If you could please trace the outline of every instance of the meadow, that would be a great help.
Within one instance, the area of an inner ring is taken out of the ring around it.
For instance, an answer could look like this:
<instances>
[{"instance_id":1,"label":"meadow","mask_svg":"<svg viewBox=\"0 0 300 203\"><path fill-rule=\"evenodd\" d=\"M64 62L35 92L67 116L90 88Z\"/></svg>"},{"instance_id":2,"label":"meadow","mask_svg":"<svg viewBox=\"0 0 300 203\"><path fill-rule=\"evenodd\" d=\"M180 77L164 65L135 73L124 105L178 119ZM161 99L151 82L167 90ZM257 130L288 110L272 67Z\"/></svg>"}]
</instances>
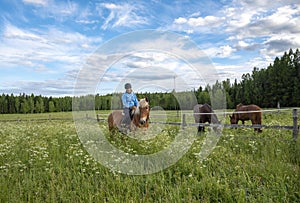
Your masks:
<instances>
[{"instance_id":1,"label":"meadow","mask_svg":"<svg viewBox=\"0 0 300 203\"><path fill-rule=\"evenodd\" d=\"M195 136L195 140L188 152L175 164L154 174L144 175L128 175L119 173L105 167L93 159L83 146L78 137L71 113L54 113L50 114L6 115L0 115L0 202L300 202L300 141L292 141L292 134L291 130L265 129L260 134L254 133L252 129L224 129L216 147L206 159L200 161L197 156L208 132L204 134ZM128 153L137 154L153 153L162 149L173 141L177 133L181 126L164 126L156 125L158 134L147 140L139 140L117 133L109 134L106 122L100 122L99 126L105 133L109 141L118 148ZM265 114L263 118L263 124L272 125L292 125L291 111L287 112ZM187 127L187 130L196 131L196 127ZM52 118L64 118L67 120L56 120ZM188 122L192 122L192 118L189 118ZM173 111L166 114L174 114ZM229 123L227 117L225 123Z\"/></svg>"}]
</instances>

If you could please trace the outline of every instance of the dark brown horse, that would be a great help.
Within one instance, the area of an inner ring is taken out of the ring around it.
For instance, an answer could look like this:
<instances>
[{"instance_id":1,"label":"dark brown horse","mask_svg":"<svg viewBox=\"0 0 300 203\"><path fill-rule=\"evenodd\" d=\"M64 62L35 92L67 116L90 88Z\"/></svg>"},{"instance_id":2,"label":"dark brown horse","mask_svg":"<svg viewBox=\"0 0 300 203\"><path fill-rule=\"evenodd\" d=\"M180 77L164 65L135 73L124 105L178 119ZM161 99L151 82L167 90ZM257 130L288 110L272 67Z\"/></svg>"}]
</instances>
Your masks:
<instances>
[{"instance_id":1,"label":"dark brown horse","mask_svg":"<svg viewBox=\"0 0 300 203\"><path fill-rule=\"evenodd\" d=\"M244 121L249 120L251 120L253 126L254 125L261 125L262 123L262 115L261 108L258 106L253 104L249 105L237 104L235 112L231 115L233 116L230 116L229 115L231 124L238 124L238 121L241 120L243 125L244 125ZM263 131L259 128L254 128L254 131L261 132Z\"/></svg>"},{"instance_id":2,"label":"dark brown horse","mask_svg":"<svg viewBox=\"0 0 300 203\"><path fill-rule=\"evenodd\" d=\"M219 124L220 123L216 115L210 105L206 104L199 104L195 105L193 110L194 114L195 123L201 123L203 124L207 122L210 124L211 123L215 124ZM200 126L199 124L198 128L198 132L203 132L205 131L204 126Z\"/></svg>"},{"instance_id":3,"label":"dark brown horse","mask_svg":"<svg viewBox=\"0 0 300 203\"><path fill-rule=\"evenodd\" d=\"M139 100L139 105L136 109L132 111L133 113L133 115L130 128L132 129L130 130L134 130L137 128L143 128L147 129L149 125L149 121L150 109L149 103L147 98L144 98ZM108 122L109 130L111 131L116 128L121 129L121 125L123 118L123 110L116 110L109 114L108 118Z\"/></svg>"}]
</instances>

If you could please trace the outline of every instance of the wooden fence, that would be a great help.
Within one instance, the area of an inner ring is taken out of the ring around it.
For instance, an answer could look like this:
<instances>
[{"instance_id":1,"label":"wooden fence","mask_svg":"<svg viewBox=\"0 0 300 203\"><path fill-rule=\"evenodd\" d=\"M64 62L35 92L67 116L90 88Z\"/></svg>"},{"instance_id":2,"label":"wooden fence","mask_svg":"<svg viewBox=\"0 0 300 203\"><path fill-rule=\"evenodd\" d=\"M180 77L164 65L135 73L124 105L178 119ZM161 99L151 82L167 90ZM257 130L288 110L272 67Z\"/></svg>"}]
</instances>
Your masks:
<instances>
[{"instance_id":1,"label":"wooden fence","mask_svg":"<svg viewBox=\"0 0 300 203\"><path fill-rule=\"evenodd\" d=\"M300 128L298 124L298 109L294 109L293 108L292 113L293 126L270 125L249 125L227 124L215 124L193 123L187 123L187 116L189 115L193 115L193 113L182 113L182 122L162 122L154 121L150 120L150 123L155 124L162 124L169 125L182 126L182 128L184 128L188 126L214 127L229 128L258 128L273 129L277 129L292 130L292 135L294 140L297 140ZM35 121L56 120L74 120L74 118L58 118L52 117L50 113L48 118L28 119L19 119L21 118L16 119L0 120L0 122L5 122L18 121L16 122L25 121ZM107 121L107 115L106 114L104 119L103 115L97 114L96 120L99 122L103 121ZM83 119L88 119L95 120L95 118L91 118L87 113ZM269 111L275 111L273 110L264 110L260 112L264 112ZM248 112L237 112L240 113L250 113ZM179 117L179 114L177 113L176 117ZM153 115L149 118L154 117ZM275 110L278 111L280 110Z\"/></svg>"}]
</instances>

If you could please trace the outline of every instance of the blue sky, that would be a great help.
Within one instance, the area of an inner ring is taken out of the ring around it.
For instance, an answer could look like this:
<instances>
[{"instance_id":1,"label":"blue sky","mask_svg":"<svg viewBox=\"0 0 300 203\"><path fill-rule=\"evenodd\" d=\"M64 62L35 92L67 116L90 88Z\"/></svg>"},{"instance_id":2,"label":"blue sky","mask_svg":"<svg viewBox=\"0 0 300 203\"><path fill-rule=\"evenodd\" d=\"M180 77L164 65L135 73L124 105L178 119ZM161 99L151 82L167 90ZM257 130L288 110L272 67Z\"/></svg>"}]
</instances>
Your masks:
<instances>
[{"instance_id":1,"label":"blue sky","mask_svg":"<svg viewBox=\"0 0 300 203\"><path fill-rule=\"evenodd\" d=\"M125 34L147 29L174 32L195 43L198 49L204 52L210 60L217 74L214 79L222 80L229 78L233 82L235 78L240 80L243 73L251 73L253 67L265 68L273 61L276 56L280 57L285 50L300 48L300 3L296 0L287 0L283 1L271 0L230 0L161 1L157 0L143 1L106 1L20 0L1 0L0 8L0 93L29 94L33 93L49 96L58 96L73 95L79 71L85 68L88 60L105 44ZM121 90L124 82L131 81L136 91L147 91L147 84L153 87L149 91L170 91L174 86L174 76L177 91L197 88L209 81L205 78L193 77L194 73L189 71L189 65L168 53L150 51L146 53L138 50L127 58L117 61L110 67L99 67L99 74L89 74L99 77L96 93L104 94ZM147 74L138 72L148 66ZM142 85L138 84L139 79L145 81ZM133 72L125 68L136 68Z\"/></svg>"}]
</instances>

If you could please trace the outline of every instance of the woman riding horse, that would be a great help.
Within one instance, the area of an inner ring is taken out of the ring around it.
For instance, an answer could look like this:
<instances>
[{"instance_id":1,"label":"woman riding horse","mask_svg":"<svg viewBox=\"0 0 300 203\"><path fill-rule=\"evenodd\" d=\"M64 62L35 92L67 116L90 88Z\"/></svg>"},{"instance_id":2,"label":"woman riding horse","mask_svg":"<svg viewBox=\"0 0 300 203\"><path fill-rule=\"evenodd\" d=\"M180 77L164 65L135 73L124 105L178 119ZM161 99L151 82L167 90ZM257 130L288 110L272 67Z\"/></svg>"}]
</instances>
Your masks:
<instances>
[{"instance_id":1,"label":"woman riding horse","mask_svg":"<svg viewBox=\"0 0 300 203\"><path fill-rule=\"evenodd\" d=\"M144 98L138 100L136 96L132 91L131 84L126 82L125 86L126 92L122 95L123 111L121 110L116 110L111 113L108 118L109 130L111 131L116 127L123 133L127 134L129 131L134 130L137 128L142 128L147 129L149 125L149 119L150 107L149 103L148 98Z\"/></svg>"},{"instance_id":2,"label":"woman riding horse","mask_svg":"<svg viewBox=\"0 0 300 203\"><path fill-rule=\"evenodd\" d=\"M130 126L133 116L134 111L138 105L138 100L135 94L133 93L131 84L130 83L126 83L124 87L125 87L126 90L125 93L123 93L122 97L123 111L125 115L122 121L122 126L124 129L125 130L129 129L130 131Z\"/></svg>"}]
</instances>

